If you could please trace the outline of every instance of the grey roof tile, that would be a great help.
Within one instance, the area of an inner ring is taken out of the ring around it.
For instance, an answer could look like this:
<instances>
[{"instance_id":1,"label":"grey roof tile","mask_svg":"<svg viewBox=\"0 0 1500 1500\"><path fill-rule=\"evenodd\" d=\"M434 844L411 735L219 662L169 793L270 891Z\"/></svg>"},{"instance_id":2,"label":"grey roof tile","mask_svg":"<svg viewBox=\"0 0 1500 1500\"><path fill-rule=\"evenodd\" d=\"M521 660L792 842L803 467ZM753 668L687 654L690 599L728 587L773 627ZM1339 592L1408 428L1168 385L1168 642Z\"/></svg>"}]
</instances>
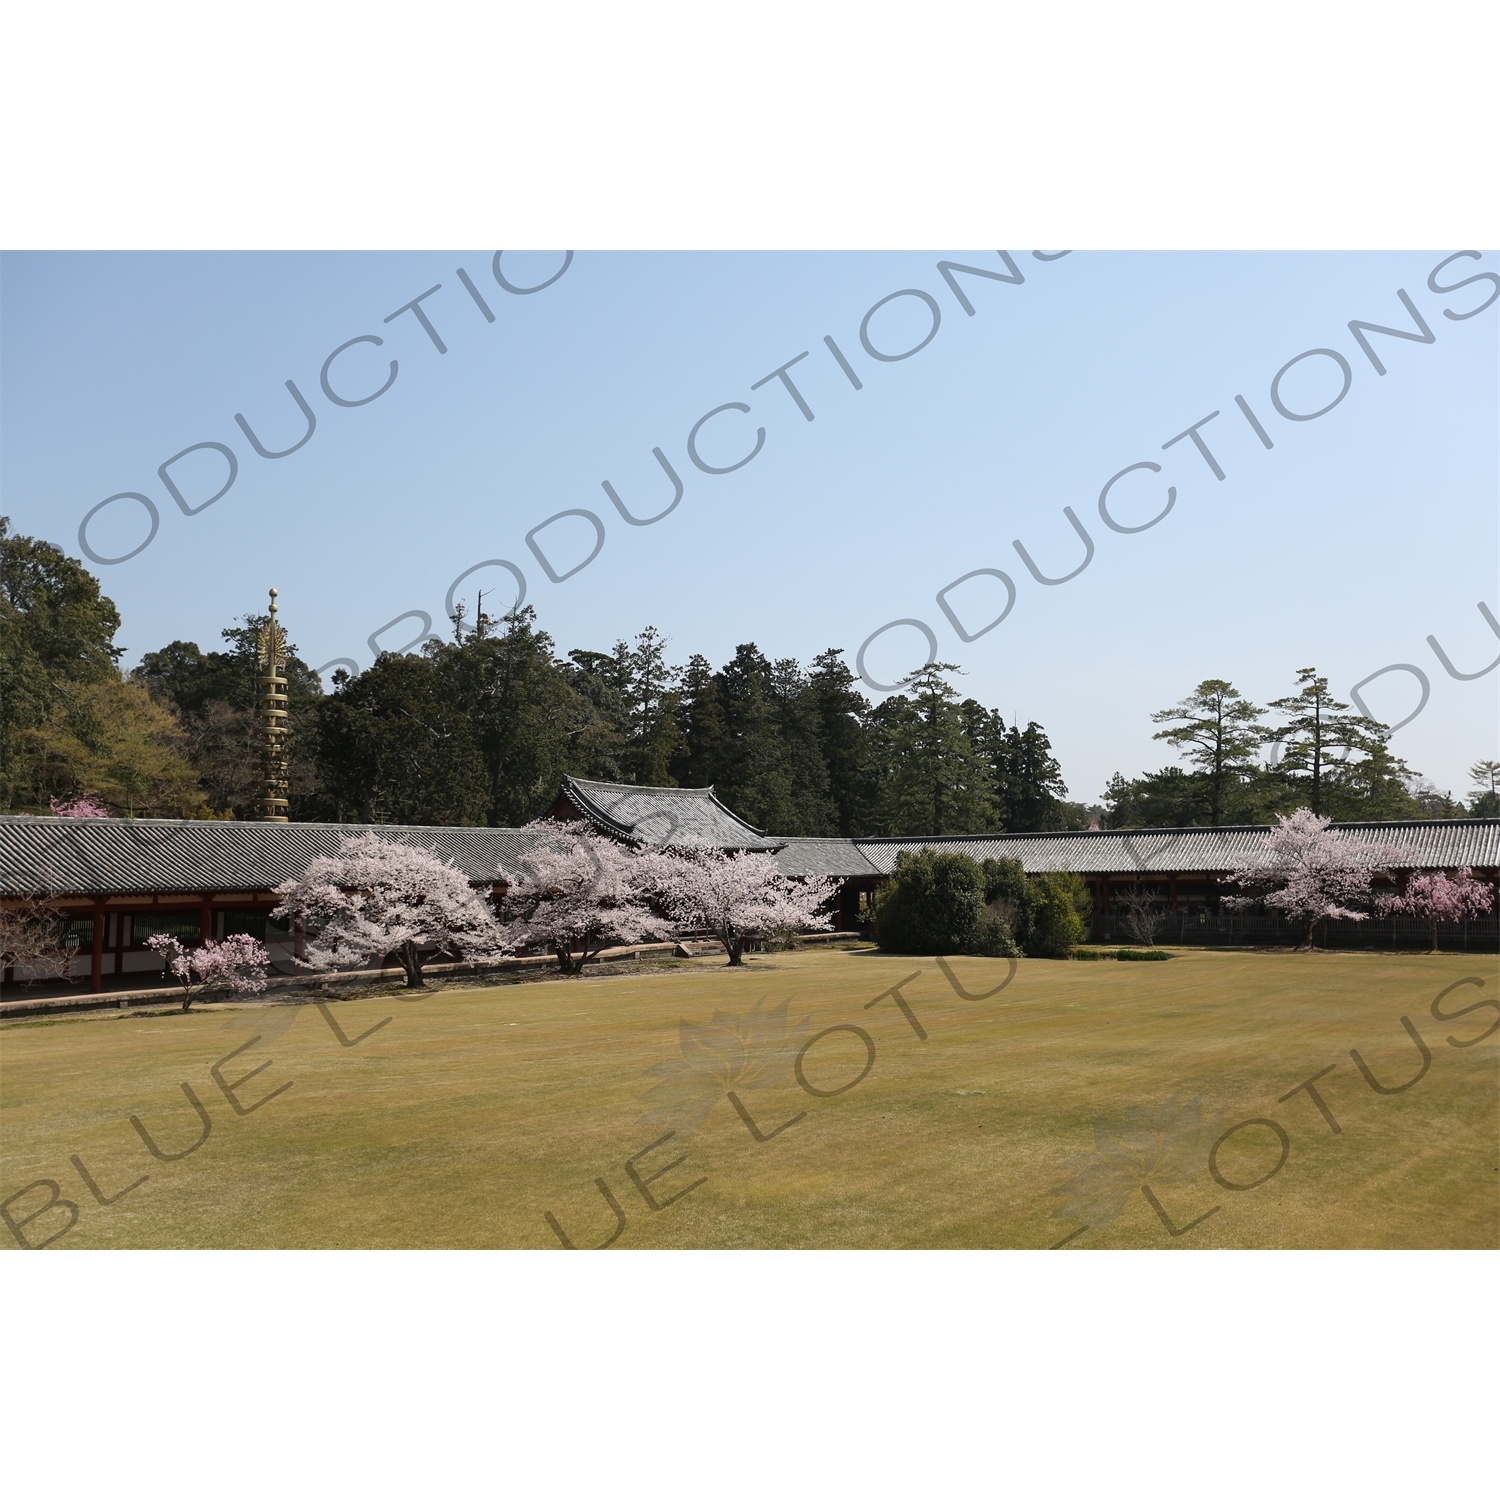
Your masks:
<instances>
[{"instance_id":1,"label":"grey roof tile","mask_svg":"<svg viewBox=\"0 0 1500 1500\"><path fill-rule=\"evenodd\" d=\"M535 825L525 829L336 824L277 824L137 819L67 819L0 816L0 895L265 890L302 875L313 857L336 853L344 840L363 831L430 849L476 881L493 878L501 867L514 870L547 834ZM900 850L930 848L967 853L975 858L1015 857L1029 873L1069 870L1082 874L1224 872L1263 842L1266 827L964 836L927 839L769 839L733 815L708 790L659 789L581 782L573 786L601 815L590 820L650 843L695 838L724 847L771 851L785 874L851 876L890 873ZM1500 818L1340 825L1343 833L1410 849L1402 868L1500 867Z\"/></svg>"},{"instance_id":2,"label":"grey roof tile","mask_svg":"<svg viewBox=\"0 0 1500 1500\"><path fill-rule=\"evenodd\" d=\"M1029 873L1129 874L1139 872L1223 872L1235 866L1244 855L1261 847L1269 830L1265 824L1235 827L980 835L922 839L857 839L862 854L882 873L893 871L898 852L926 848L969 854L973 859L1013 858ZM1398 868L1492 868L1500 864L1500 819L1335 824L1341 833L1375 842L1399 845L1410 851L1410 859L1399 862Z\"/></svg>"},{"instance_id":3,"label":"grey roof tile","mask_svg":"<svg viewBox=\"0 0 1500 1500\"><path fill-rule=\"evenodd\" d=\"M588 781L568 776L562 779L561 795L603 831L645 842L665 844L700 842L723 848L773 851L786 842L748 824L719 801L711 788L656 787Z\"/></svg>"},{"instance_id":4,"label":"grey roof tile","mask_svg":"<svg viewBox=\"0 0 1500 1500\"><path fill-rule=\"evenodd\" d=\"M883 872L867 858L855 841L844 838L790 838L774 856L777 865L783 874L790 876L836 875L843 877L879 875Z\"/></svg>"},{"instance_id":5,"label":"grey roof tile","mask_svg":"<svg viewBox=\"0 0 1500 1500\"><path fill-rule=\"evenodd\" d=\"M264 890L303 874L314 857L336 853L346 839L364 832L429 849L458 866L472 881L493 878L502 864L511 867L544 836L533 830L341 824L285 824L139 819L71 819L0 817L0 894L47 893L61 895L216 890Z\"/></svg>"}]
</instances>

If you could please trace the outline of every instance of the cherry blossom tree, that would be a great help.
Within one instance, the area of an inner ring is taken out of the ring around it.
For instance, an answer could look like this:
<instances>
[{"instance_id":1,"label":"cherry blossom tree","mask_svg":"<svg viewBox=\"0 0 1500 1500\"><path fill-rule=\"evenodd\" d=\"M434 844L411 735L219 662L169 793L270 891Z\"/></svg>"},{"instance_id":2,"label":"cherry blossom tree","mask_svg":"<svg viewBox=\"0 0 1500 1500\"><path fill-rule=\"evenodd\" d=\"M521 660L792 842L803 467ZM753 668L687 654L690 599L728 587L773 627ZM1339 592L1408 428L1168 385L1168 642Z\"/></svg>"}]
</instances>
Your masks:
<instances>
[{"instance_id":1,"label":"cherry blossom tree","mask_svg":"<svg viewBox=\"0 0 1500 1500\"><path fill-rule=\"evenodd\" d=\"M518 946L547 946L553 951L564 974L577 975L605 946L673 936L672 923L652 909L654 859L584 827L576 831L563 824L537 825L552 837L526 855L517 872L499 872L509 886L504 903L517 914L505 930Z\"/></svg>"},{"instance_id":2,"label":"cherry blossom tree","mask_svg":"<svg viewBox=\"0 0 1500 1500\"><path fill-rule=\"evenodd\" d=\"M211 939L198 948L186 949L174 935L158 934L147 939L147 946L163 958L167 973L177 980L183 991L183 1012L189 1011L194 999L216 992L231 992L237 994L258 994L266 989L264 970L271 960L264 943L246 934L233 935L218 943Z\"/></svg>"},{"instance_id":3,"label":"cherry blossom tree","mask_svg":"<svg viewBox=\"0 0 1500 1500\"><path fill-rule=\"evenodd\" d=\"M834 878L792 879L781 873L770 855L741 851L727 852L707 846L686 845L645 856L653 866L659 898L667 913L681 927L711 929L725 948L730 966L741 964L746 940L772 933L831 929L832 917L823 911L839 884Z\"/></svg>"},{"instance_id":4,"label":"cherry blossom tree","mask_svg":"<svg viewBox=\"0 0 1500 1500\"><path fill-rule=\"evenodd\" d=\"M426 850L367 833L346 840L339 854L313 859L301 880L284 882L275 891L283 900L272 915L313 922L320 928L306 946L302 965L316 971L381 962L391 954L402 964L408 988L423 988L423 964L433 958L476 960L502 957L513 950L501 933L489 903L457 867Z\"/></svg>"},{"instance_id":5,"label":"cherry blossom tree","mask_svg":"<svg viewBox=\"0 0 1500 1500\"><path fill-rule=\"evenodd\" d=\"M60 818L83 819L108 819L112 815L90 793L69 801L60 801L55 797L49 797L49 807L52 815Z\"/></svg>"},{"instance_id":6,"label":"cherry blossom tree","mask_svg":"<svg viewBox=\"0 0 1500 1500\"><path fill-rule=\"evenodd\" d=\"M68 947L63 938L65 918L47 897L27 899L0 907L0 977L9 969L14 971L16 982L26 986L43 980L68 978L72 959L76 950Z\"/></svg>"},{"instance_id":7,"label":"cherry blossom tree","mask_svg":"<svg viewBox=\"0 0 1500 1500\"><path fill-rule=\"evenodd\" d=\"M1470 868L1465 867L1451 874L1442 871L1426 872L1412 876L1400 894L1381 898L1377 904L1381 914L1392 913L1415 916L1424 922L1429 931L1432 951L1438 950L1438 928L1441 923L1455 922L1490 911L1494 903L1494 891L1488 884L1474 879Z\"/></svg>"},{"instance_id":8,"label":"cherry blossom tree","mask_svg":"<svg viewBox=\"0 0 1500 1500\"><path fill-rule=\"evenodd\" d=\"M1318 925L1330 918L1365 920L1368 914L1350 903L1368 904L1372 877L1401 853L1394 848L1334 832L1329 819L1302 808L1278 820L1261 849L1246 855L1227 875L1227 879L1241 887L1242 895L1226 899L1225 906L1240 910L1260 902L1284 911L1288 916L1305 924L1305 938L1297 951L1311 950Z\"/></svg>"}]
</instances>

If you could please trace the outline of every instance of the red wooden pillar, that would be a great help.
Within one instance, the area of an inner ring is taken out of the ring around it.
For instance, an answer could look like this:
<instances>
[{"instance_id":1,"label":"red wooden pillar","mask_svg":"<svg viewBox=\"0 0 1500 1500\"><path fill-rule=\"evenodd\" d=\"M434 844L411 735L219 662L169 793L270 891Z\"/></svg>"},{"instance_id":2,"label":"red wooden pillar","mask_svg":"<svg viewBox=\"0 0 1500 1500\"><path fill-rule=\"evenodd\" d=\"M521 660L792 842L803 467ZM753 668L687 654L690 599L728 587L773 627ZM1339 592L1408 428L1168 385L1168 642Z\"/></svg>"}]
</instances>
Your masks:
<instances>
[{"instance_id":1,"label":"red wooden pillar","mask_svg":"<svg viewBox=\"0 0 1500 1500\"><path fill-rule=\"evenodd\" d=\"M1169 877L1169 910L1173 911L1177 911L1177 876L1174 874Z\"/></svg>"},{"instance_id":2,"label":"red wooden pillar","mask_svg":"<svg viewBox=\"0 0 1500 1500\"><path fill-rule=\"evenodd\" d=\"M102 960L105 913L103 896L97 896L94 902L92 922L91 961L91 991L95 993L102 991Z\"/></svg>"},{"instance_id":3,"label":"red wooden pillar","mask_svg":"<svg viewBox=\"0 0 1500 1500\"><path fill-rule=\"evenodd\" d=\"M205 947L213 937L213 911L210 895L206 893L201 896L200 915L200 945Z\"/></svg>"}]
</instances>

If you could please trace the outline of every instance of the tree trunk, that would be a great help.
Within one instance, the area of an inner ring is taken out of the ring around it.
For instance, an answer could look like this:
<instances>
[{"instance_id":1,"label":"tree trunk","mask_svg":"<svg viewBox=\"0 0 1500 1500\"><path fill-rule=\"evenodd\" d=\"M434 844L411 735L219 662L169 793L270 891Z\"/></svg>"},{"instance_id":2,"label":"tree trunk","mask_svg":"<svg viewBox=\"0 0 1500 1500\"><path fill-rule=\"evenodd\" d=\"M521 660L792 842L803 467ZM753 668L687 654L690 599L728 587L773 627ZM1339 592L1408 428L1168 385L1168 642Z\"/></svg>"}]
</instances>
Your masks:
<instances>
[{"instance_id":1,"label":"tree trunk","mask_svg":"<svg viewBox=\"0 0 1500 1500\"><path fill-rule=\"evenodd\" d=\"M575 958L572 952L571 942L566 945L558 943L554 945L554 951L558 959L560 970L564 975L575 976L580 975L587 952L586 948Z\"/></svg>"},{"instance_id":2,"label":"tree trunk","mask_svg":"<svg viewBox=\"0 0 1500 1500\"><path fill-rule=\"evenodd\" d=\"M425 987L421 969L421 958L414 943L407 941L401 947L398 956L406 976L406 988L421 988Z\"/></svg>"},{"instance_id":3,"label":"tree trunk","mask_svg":"<svg viewBox=\"0 0 1500 1500\"><path fill-rule=\"evenodd\" d=\"M728 952L728 966L742 966L742 957L744 940L741 935L736 934L727 942Z\"/></svg>"}]
</instances>

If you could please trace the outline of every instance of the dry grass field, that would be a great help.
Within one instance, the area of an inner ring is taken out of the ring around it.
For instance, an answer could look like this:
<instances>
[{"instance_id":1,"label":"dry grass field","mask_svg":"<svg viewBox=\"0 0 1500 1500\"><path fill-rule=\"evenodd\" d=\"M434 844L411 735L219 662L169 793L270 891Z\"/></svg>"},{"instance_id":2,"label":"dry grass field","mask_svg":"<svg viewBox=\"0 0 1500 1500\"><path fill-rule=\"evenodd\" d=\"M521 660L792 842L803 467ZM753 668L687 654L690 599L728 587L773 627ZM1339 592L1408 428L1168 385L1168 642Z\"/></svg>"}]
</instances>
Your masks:
<instances>
[{"instance_id":1,"label":"dry grass field","mask_svg":"<svg viewBox=\"0 0 1500 1500\"><path fill-rule=\"evenodd\" d=\"M17 1023L0 1030L0 1195L21 1236L58 1247L533 1247L734 1247L1394 1247L1493 1247L1500 1242L1500 1031L1495 957L1179 951L1170 963L1020 961L1005 989L973 1001L1008 978L1005 961L908 959L855 950L808 951L754 958L738 971L706 958L639 975L619 966L582 980L443 989L407 1002L397 990L346 1002Z\"/></svg>"}]
</instances>

